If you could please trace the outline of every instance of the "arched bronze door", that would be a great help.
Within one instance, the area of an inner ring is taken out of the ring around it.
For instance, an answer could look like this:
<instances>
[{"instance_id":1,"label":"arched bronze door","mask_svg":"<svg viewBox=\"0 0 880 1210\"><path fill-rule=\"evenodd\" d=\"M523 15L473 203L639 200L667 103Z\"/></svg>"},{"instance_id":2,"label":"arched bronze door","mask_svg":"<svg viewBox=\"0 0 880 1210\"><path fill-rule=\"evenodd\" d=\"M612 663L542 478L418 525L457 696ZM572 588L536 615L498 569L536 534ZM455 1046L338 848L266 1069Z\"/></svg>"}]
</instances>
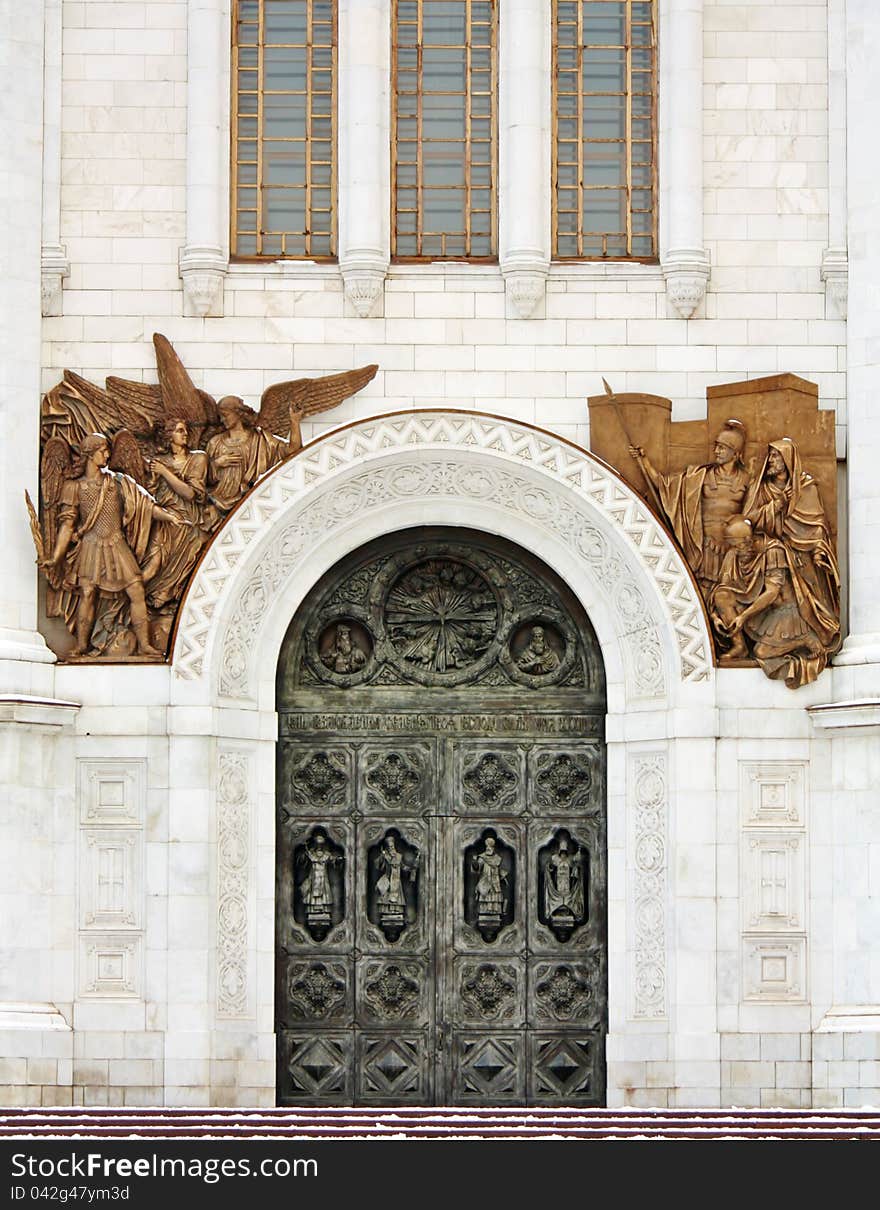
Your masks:
<instances>
[{"instance_id":1,"label":"arched bronze door","mask_svg":"<svg viewBox=\"0 0 880 1210\"><path fill-rule=\"evenodd\" d=\"M589 621L571 594L539 560L506 542L466 530L416 529L367 546L328 573L301 607L285 638L278 670L279 741L277 770L276 1017L279 1104L604 1104L607 1019L605 693L601 654Z\"/></svg>"}]
</instances>

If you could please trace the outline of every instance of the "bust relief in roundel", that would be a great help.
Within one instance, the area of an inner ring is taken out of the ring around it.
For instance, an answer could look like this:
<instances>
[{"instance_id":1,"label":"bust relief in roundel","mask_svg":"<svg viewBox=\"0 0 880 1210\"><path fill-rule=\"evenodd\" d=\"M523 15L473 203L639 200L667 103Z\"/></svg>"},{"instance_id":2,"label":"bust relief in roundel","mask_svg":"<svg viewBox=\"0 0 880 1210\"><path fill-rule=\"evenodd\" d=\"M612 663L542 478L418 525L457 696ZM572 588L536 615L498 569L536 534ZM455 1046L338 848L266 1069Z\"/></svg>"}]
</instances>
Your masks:
<instances>
[{"instance_id":1,"label":"bust relief in roundel","mask_svg":"<svg viewBox=\"0 0 880 1210\"><path fill-rule=\"evenodd\" d=\"M283 684L357 689L370 686L405 685L453 689L476 684L499 688L578 688L603 692L602 662L595 634L579 608L577 626L559 596L548 588L546 580L508 547L503 550L490 537L465 530L411 530L371 545L320 581L284 645L279 670Z\"/></svg>"}]
</instances>

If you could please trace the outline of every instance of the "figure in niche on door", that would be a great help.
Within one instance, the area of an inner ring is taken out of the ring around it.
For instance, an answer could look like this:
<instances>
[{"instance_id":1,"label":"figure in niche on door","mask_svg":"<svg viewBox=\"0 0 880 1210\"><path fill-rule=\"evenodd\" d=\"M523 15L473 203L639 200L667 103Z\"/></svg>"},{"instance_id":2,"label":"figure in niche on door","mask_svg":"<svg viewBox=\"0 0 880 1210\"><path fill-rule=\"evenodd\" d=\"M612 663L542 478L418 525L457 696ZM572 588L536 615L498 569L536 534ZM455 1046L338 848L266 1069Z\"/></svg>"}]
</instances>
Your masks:
<instances>
[{"instance_id":1,"label":"figure in niche on door","mask_svg":"<svg viewBox=\"0 0 880 1210\"><path fill-rule=\"evenodd\" d=\"M540 901L539 918L563 942L567 941L577 926L585 922L585 888L587 855L564 829L539 853L538 872Z\"/></svg>"},{"instance_id":2,"label":"figure in niche on door","mask_svg":"<svg viewBox=\"0 0 880 1210\"><path fill-rule=\"evenodd\" d=\"M373 859L373 866L377 875L374 888L375 906L379 926L389 941L394 942L398 939L408 920L414 918L415 910L414 905L407 902L405 880L410 884L412 900L415 901L419 854L414 848L409 854L397 846L398 837L394 831L388 831Z\"/></svg>"},{"instance_id":3,"label":"figure in niche on door","mask_svg":"<svg viewBox=\"0 0 880 1210\"><path fill-rule=\"evenodd\" d=\"M322 941L334 922L334 917L339 918L341 914L331 875L331 869L335 866L342 867L343 855L332 850L324 833L316 830L310 842L302 846L297 856L297 864L307 871L298 888L300 902L304 915L307 928L316 941Z\"/></svg>"},{"instance_id":4,"label":"figure in niche on door","mask_svg":"<svg viewBox=\"0 0 880 1210\"><path fill-rule=\"evenodd\" d=\"M499 842L493 831L486 831L480 841L466 850L466 908L465 917L479 932L486 943L494 941L502 927L513 921L513 863L512 852Z\"/></svg>"}]
</instances>

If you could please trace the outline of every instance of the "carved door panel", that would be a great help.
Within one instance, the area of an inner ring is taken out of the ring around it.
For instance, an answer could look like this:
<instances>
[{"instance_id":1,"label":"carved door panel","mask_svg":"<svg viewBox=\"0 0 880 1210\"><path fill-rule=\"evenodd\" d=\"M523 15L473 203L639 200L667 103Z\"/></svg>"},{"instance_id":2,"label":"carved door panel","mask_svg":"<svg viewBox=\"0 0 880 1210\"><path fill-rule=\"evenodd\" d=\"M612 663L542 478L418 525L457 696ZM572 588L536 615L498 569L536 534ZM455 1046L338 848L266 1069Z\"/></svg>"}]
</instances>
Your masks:
<instances>
[{"instance_id":1,"label":"carved door panel","mask_svg":"<svg viewBox=\"0 0 880 1210\"><path fill-rule=\"evenodd\" d=\"M327 573L291 624L279 664L276 861L276 1016L279 1104L518 1105L603 1104L607 1013L604 677L596 638L581 608L533 557L487 536L424 530L368 549L347 568Z\"/></svg>"}]
</instances>

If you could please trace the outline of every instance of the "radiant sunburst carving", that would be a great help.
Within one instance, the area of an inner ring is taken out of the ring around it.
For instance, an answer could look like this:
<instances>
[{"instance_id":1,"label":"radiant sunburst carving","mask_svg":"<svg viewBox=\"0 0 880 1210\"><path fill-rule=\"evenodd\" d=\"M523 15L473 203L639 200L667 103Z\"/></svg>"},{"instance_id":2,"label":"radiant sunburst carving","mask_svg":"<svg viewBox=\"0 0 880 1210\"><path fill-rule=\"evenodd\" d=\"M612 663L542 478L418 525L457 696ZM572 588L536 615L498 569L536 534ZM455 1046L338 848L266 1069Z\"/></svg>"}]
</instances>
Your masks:
<instances>
[{"instance_id":1,"label":"radiant sunburst carving","mask_svg":"<svg viewBox=\"0 0 880 1210\"><path fill-rule=\"evenodd\" d=\"M405 572L393 586L387 600L386 621L390 638L399 655L409 662L440 673L465 667L475 662L484 654L496 633L498 622L498 606L493 591L480 573L454 559L439 558L428 560Z\"/></svg>"}]
</instances>

